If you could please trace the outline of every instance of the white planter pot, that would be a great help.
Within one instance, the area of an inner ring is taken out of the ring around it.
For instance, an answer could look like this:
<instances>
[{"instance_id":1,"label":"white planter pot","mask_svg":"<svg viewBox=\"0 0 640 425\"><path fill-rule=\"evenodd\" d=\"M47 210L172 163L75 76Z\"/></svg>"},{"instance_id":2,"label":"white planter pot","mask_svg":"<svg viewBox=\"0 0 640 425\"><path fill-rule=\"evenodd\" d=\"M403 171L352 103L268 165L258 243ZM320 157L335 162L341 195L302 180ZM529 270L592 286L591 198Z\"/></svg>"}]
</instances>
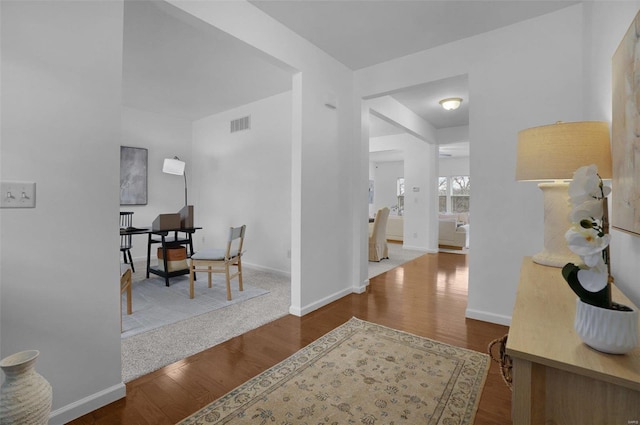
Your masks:
<instances>
[{"instance_id":1,"label":"white planter pot","mask_svg":"<svg viewBox=\"0 0 640 425\"><path fill-rule=\"evenodd\" d=\"M576 307L576 314L574 328L584 343L597 350L605 353L616 354L623 354L628 352L635 348L638 344L638 310L627 311L602 308L585 303L577 298Z\"/></svg>"},{"instance_id":2,"label":"white planter pot","mask_svg":"<svg viewBox=\"0 0 640 425\"><path fill-rule=\"evenodd\" d=\"M35 363L40 351L34 350L28 350L11 355L0 361L0 367L5 375L5 379L0 389L0 425L46 425L49 421L52 399L52 388L46 379L36 372Z\"/></svg>"}]
</instances>

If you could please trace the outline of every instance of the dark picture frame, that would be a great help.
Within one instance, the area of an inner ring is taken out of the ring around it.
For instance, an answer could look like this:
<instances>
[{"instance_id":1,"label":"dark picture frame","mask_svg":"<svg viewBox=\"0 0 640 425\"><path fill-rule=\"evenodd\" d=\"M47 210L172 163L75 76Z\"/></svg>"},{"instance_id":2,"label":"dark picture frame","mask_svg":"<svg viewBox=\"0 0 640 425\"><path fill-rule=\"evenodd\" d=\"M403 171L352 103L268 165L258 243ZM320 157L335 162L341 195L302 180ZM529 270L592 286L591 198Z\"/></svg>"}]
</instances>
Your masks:
<instances>
[{"instance_id":1,"label":"dark picture frame","mask_svg":"<svg viewBox=\"0 0 640 425\"><path fill-rule=\"evenodd\" d=\"M120 149L120 205L146 205L148 201L148 150L144 148L121 146Z\"/></svg>"}]
</instances>

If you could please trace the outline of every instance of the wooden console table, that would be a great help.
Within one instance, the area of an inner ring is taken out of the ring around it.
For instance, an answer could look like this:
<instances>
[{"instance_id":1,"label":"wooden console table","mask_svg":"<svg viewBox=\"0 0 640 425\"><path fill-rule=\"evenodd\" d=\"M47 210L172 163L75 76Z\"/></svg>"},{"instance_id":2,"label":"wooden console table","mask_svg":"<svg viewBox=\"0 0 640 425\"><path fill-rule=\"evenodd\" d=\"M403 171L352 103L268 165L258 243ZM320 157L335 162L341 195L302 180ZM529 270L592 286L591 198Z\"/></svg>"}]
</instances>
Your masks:
<instances>
[{"instance_id":1,"label":"wooden console table","mask_svg":"<svg viewBox=\"0 0 640 425\"><path fill-rule=\"evenodd\" d=\"M624 355L615 355L600 353L584 344L574 330L576 296L562 277L560 268L548 267L533 263L530 257L525 257L522 266L519 286L506 348L513 361L512 421L514 425L545 424L627 425L640 423L640 348ZM613 300L630 306L634 305L614 286L613 291Z\"/></svg>"}]
</instances>

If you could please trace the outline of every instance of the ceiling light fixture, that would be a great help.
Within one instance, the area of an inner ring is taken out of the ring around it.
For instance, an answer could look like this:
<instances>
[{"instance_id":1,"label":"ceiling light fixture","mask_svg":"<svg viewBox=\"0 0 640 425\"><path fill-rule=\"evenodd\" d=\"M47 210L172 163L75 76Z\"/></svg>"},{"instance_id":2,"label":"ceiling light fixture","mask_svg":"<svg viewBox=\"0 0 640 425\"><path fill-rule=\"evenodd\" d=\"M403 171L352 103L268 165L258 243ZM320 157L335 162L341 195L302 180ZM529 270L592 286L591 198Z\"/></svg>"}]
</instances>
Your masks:
<instances>
[{"instance_id":1,"label":"ceiling light fixture","mask_svg":"<svg viewBox=\"0 0 640 425\"><path fill-rule=\"evenodd\" d=\"M453 98L448 98L440 100L439 103L445 110L454 110L458 108L462 102L462 98L455 97Z\"/></svg>"}]
</instances>

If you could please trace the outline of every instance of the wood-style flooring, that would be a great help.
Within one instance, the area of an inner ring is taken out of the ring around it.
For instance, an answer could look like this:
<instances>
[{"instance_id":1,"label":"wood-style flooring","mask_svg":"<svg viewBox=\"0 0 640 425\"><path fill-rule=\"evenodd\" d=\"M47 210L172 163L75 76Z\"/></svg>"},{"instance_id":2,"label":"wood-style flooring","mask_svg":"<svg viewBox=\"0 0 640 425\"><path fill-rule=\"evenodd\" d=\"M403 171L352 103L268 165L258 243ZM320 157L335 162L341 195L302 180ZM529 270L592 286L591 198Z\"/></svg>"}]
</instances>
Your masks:
<instances>
[{"instance_id":1,"label":"wood-style flooring","mask_svg":"<svg viewBox=\"0 0 640 425\"><path fill-rule=\"evenodd\" d=\"M441 253L425 255L372 279L367 293L348 295L303 317L289 315L216 346L127 383L127 397L71 422L72 425L100 424L153 425L174 424L277 363L354 316L364 320L486 353L488 343L509 331L507 327L466 318L468 270L467 255ZM511 425L511 394L501 377L497 363L492 361L474 424Z\"/></svg>"}]
</instances>

